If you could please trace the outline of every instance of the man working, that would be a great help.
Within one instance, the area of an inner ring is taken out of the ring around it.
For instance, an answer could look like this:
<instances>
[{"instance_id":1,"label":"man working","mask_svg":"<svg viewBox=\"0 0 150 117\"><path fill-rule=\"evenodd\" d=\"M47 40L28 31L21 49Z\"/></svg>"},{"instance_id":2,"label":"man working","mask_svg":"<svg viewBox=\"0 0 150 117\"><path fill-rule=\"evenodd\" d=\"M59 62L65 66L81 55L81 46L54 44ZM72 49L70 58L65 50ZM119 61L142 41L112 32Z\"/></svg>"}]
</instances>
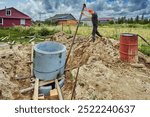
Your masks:
<instances>
[{"instance_id":1,"label":"man working","mask_svg":"<svg viewBox=\"0 0 150 117\"><path fill-rule=\"evenodd\" d=\"M98 17L96 12L91 9L89 9L85 6L84 10L88 12L91 16L86 15L83 11L82 14L86 16L91 18L93 26L92 37L93 42L95 42L95 34L96 34L100 37L102 37L102 34L101 36L97 29L98 27Z\"/></svg>"}]
</instances>

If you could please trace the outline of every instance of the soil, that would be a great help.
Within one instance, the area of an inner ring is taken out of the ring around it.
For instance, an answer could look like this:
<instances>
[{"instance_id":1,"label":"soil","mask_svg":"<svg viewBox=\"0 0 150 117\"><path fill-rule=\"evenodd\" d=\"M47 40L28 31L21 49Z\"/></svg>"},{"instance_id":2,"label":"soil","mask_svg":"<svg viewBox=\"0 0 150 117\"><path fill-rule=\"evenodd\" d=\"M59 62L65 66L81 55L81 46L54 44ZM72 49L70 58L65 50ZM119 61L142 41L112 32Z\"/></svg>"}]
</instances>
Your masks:
<instances>
[{"instance_id":1,"label":"soil","mask_svg":"<svg viewBox=\"0 0 150 117\"><path fill-rule=\"evenodd\" d=\"M138 67L134 66L129 63L122 62L119 58L119 42L112 39L106 38L97 38L94 43L90 41L88 37L78 36L77 37L74 43L73 49L69 58L66 69L69 69L65 73L66 77L65 84L62 90L63 90L64 98L69 99L71 98L72 90L74 83L77 69L80 65L79 77L78 75L78 80L75 92L75 100L86 100L84 99L92 100L105 100L107 99L112 100L116 100L120 99L125 100L135 99L146 100L150 99L150 57L146 56L139 52L139 62L136 64L142 64L142 67ZM0 99L31 99L33 92L31 92L24 94L20 94L18 90L31 86L30 79L20 80L16 80L17 77L26 77L30 76L30 64L27 63L30 61L31 53L31 44L27 45L22 45L20 44L14 45L12 49L10 49L9 45L5 44L0 44ZM47 37L46 41L55 41L65 44L68 51L72 41L73 36L61 32L54 35Z\"/></svg>"},{"instance_id":2,"label":"soil","mask_svg":"<svg viewBox=\"0 0 150 117\"><path fill-rule=\"evenodd\" d=\"M9 45L1 46L5 44L1 44L0 49L0 84L1 94L1 99L30 99L30 96L23 95L19 93L19 90L25 87L31 86L30 85L30 81L29 79L25 80L21 80L21 81L16 80L16 78L21 77L26 77L30 76L30 68L27 62L30 61L30 46L20 45L19 44L14 46L13 46L12 50Z\"/></svg>"}]
</instances>

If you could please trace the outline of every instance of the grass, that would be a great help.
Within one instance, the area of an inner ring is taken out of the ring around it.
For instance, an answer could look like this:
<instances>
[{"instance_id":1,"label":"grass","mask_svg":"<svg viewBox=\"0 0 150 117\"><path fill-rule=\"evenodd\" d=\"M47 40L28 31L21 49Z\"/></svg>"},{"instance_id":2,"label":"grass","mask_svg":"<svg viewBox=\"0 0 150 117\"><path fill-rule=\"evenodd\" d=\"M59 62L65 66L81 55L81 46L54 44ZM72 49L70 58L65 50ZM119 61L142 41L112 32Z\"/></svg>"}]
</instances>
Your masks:
<instances>
[{"instance_id":1,"label":"grass","mask_svg":"<svg viewBox=\"0 0 150 117\"><path fill-rule=\"evenodd\" d=\"M121 39L120 38L120 34L123 33L129 33L138 34L140 35L150 42L150 25L143 25L137 24L133 25L129 24L130 25L124 24L120 25L116 24L117 25L109 25L99 26L99 29L98 29L101 34L105 37L110 38L117 40ZM138 40L139 44L139 50L145 54L149 56L150 56L150 46L148 46L139 36ZM78 35L82 35L87 36L91 35L92 29L92 27L82 26L79 27ZM75 32L76 27L72 26L70 29L71 29L71 32ZM65 33L68 29L66 28L64 28Z\"/></svg>"},{"instance_id":2,"label":"grass","mask_svg":"<svg viewBox=\"0 0 150 117\"><path fill-rule=\"evenodd\" d=\"M44 40L44 37L45 39L47 35L52 35L56 33L57 32L62 31L62 27L61 25L57 26L50 26L42 24L41 25L41 26L36 25L29 27L21 27L21 26L10 28L0 28L0 38L7 37L5 36L10 37L6 40L2 40L4 41L11 42L15 40L18 43L28 43L30 39L31 38L26 38L29 36L34 36L37 38L33 41L37 41L38 42ZM121 32L122 33L132 33L141 35L143 37L150 42L150 24L145 25L135 24L115 24L111 25L107 24L108 25L100 25L98 29L101 34L105 37L112 38L116 40L119 40ZM90 36L92 31L92 27L84 26L80 26L77 34L80 35L86 36ZM144 41L139 38L139 49L144 53L150 56L150 47L146 45ZM63 26L63 31L68 34L74 34L75 30L76 30L76 26Z\"/></svg>"},{"instance_id":3,"label":"grass","mask_svg":"<svg viewBox=\"0 0 150 117\"><path fill-rule=\"evenodd\" d=\"M40 28L36 26L29 27L25 27L17 26L19 27L7 28L0 28L0 41L5 42L10 42L14 41L18 43L28 43L30 40L31 39L34 37L35 37L35 40L34 41L38 42L45 38L45 36L50 35L52 35L56 33L57 31L58 33L58 31L54 29L50 29L44 26L41 26ZM2 41L3 38L7 36L9 38L7 39L6 39Z\"/></svg>"}]
</instances>

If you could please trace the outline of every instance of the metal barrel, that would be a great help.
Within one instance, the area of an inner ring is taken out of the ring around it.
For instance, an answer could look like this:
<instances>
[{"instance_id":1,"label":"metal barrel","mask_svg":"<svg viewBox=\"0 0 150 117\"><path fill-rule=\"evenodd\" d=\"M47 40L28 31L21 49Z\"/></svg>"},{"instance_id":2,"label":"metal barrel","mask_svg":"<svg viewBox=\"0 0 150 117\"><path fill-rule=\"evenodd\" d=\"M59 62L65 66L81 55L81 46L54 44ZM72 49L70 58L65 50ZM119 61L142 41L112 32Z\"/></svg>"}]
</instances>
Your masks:
<instances>
[{"instance_id":1,"label":"metal barrel","mask_svg":"<svg viewBox=\"0 0 150 117\"><path fill-rule=\"evenodd\" d=\"M134 62L138 62L138 35L134 34L126 33L122 33L120 36L120 49L119 47L120 55L120 59L125 62L132 62L130 63Z\"/></svg>"}]
</instances>

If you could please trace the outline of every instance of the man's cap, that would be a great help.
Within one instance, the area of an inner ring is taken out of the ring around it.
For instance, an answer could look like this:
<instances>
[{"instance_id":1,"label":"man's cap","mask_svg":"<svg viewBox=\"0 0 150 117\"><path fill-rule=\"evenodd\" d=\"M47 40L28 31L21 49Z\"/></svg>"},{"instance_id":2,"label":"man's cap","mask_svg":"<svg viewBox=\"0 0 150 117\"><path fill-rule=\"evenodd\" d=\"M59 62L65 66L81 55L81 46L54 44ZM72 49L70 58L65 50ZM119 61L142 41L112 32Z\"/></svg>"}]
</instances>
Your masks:
<instances>
[{"instance_id":1,"label":"man's cap","mask_svg":"<svg viewBox=\"0 0 150 117\"><path fill-rule=\"evenodd\" d=\"M90 13L91 13L95 12L91 9L86 10Z\"/></svg>"}]
</instances>

